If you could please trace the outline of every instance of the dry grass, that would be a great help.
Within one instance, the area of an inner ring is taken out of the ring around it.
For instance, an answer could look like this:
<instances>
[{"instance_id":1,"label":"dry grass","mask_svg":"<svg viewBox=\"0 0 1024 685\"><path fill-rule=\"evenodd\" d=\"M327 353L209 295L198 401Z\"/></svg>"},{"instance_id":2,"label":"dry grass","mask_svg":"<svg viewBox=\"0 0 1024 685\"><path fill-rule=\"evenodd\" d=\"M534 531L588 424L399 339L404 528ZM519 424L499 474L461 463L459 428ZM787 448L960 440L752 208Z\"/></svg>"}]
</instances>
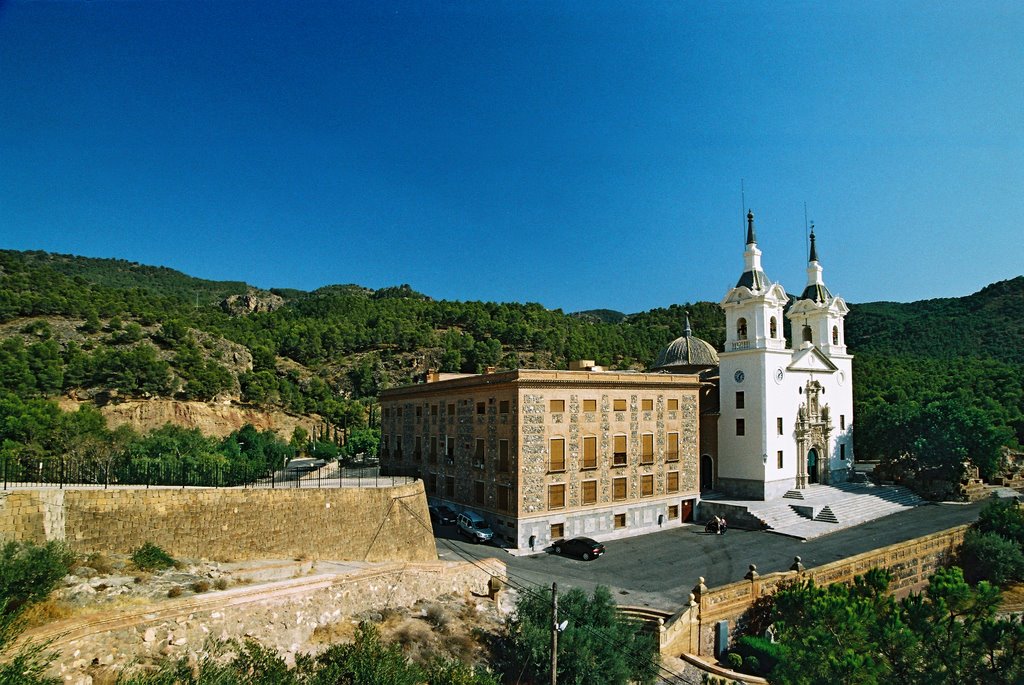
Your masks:
<instances>
[{"instance_id":1,"label":"dry grass","mask_svg":"<svg viewBox=\"0 0 1024 685\"><path fill-rule=\"evenodd\" d=\"M210 590L211 585L208 581L204 580L200 580L195 582L191 584L190 588L193 592L197 594L206 592Z\"/></svg>"},{"instance_id":2,"label":"dry grass","mask_svg":"<svg viewBox=\"0 0 1024 685\"><path fill-rule=\"evenodd\" d=\"M26 622L26 627L30 628L69 618L77 613L76 608L72 605L50 597L42 601L30 604L25 610L23 616Z\"/></svg>"},{"instance_id":3,"label":"dry grass","mask_svg":"<svg viewBox=\"0 0 1024 685\"><path fill-rule=\"evenodd\" d=\"M81 565L91 568L101 575L110 575L114 573L115 567L111 559L104 552L95 552L88 555Z\"/></svg>"},{"instance_id":4,"label":"dry grass","mask_svg":"<svg viewBox=\"0 0 1024 685\"><path fill-rule=\"evenodd\" d=\"M310 641L316 644L328 645L343 642L350 642L354 640L356 624L350 620L342 620L323 625L318 625L314 630Z\"/></svg>"},{"instance_id":5,"label":"dry grass","mask_svg":"<svg viewBox=\"0 0 1024 685\"><path fill-rule=\"evenodd\" d=\"M1002 591L1002 600L1000 610L1004 612L1019 612L1024 611L1024 583L1013 583Z\"/></svg>"},{"instance_id":6,"label":"dry grass","mask_svg":"<svg viewBox=\"0 0 1024 685\"><path fill-rule=\"evenodd\" d=\"M213 585L215 589L221 591L227 589L228 585L228 580L222 577L216 580Z\"/></svg>"},{"instance_id":7,"label":"dry grass","mask_svg":"<svg viewBox=\"0 0 1024 685\"><path fill-rule=\"evenodd\" d=\"M167 593L167 598L175 598L181 596L183 592L182 588L179 586L174 586L169 589Z\"/></svg>"}]
</instances>

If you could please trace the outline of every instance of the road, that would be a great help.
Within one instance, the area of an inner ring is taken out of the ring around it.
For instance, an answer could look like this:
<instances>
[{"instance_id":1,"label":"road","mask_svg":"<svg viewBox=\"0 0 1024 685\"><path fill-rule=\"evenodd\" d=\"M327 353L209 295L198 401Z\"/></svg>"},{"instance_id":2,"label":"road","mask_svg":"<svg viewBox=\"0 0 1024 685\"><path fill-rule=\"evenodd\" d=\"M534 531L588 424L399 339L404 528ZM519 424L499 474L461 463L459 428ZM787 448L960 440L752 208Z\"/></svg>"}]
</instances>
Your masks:
<instances>
[{"instance_id":1,"label":"road","mask_svg":"<svg viewBox=\"0 0 1024 685\"><path fill-rule=\"evenodd\" d=\"M560 588L579 587L589 592L599 585L610 587L618 603L674 611L685 602L699 577L703 576L707 586L713 587L740 580L753 562L760 573L787 570L799 554L806 569L975 520L984 503L969 504L930 504L806 542L765 532L730 530L725 536L705 535L702 525L688 525L668 531L606 542L607 554L596 560L587 562L546 553L520 557L510 555L492 546L472 544L460 537L452 525L436 532L439 557L449 560L495 557L507 563L510 585L547 586L557 580Z\"/></svg>"}]
</instances>

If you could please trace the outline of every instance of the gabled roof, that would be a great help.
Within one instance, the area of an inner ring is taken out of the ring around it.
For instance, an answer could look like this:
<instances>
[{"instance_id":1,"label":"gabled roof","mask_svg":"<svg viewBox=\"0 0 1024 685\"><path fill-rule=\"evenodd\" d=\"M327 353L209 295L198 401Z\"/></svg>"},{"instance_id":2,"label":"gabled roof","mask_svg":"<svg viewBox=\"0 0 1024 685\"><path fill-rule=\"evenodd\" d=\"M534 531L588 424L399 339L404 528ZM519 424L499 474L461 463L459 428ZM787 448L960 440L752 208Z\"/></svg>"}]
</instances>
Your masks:
<instances>
[{"instance_id":1,"label":"gabled roof","mask_svg":"<svg viewBox=\"0 0 1024 685\"><path fill-rule=\"evenodd\" d=\"M823 353L816 346L811 345L797 350L794 354L786 370L793 371L827 373L831 373L838 371L838 367Z\"/></svg>"}]
</instances>

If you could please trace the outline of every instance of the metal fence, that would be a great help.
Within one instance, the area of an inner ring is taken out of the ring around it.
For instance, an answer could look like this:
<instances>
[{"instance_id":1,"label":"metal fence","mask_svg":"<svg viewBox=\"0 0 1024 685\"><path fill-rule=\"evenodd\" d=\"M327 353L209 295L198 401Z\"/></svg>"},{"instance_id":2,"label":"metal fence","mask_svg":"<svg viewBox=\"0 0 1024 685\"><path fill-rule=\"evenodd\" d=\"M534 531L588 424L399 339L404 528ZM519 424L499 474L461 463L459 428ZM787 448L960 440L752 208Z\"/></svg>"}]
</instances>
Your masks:
<instances>
[{"instance_id":1,"label":"metal fence","mask_svg":"<svg viewBox=\"0 0 1024 685\"><path fill-rule=\"evenodd\" d=\"M286 468L275 471L239 466L205 465L167 462L113 463L55 458L37 458L31 459L6 457L0 460L4 490L28 487L144 487L267 488L272 489L285 488L385 487L415 482L415 478L400 476L381 476L377 466L346 466L331 462L312 469L305 465L299 468Z\"/></svg>"}]
</instances>

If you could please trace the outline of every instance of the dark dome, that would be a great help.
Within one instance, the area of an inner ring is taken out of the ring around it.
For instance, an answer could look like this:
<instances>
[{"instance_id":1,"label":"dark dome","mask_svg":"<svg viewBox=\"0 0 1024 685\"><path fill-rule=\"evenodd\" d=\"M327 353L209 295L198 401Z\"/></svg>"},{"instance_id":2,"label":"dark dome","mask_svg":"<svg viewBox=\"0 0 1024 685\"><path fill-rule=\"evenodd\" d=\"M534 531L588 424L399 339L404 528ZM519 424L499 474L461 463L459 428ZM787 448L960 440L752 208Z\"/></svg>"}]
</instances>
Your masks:
<instances>
[{"instance_id":1,"label":"dark dome","mask_svg":"<svg viewBox=\"0 0 1024 685\"><path fill-rule=\"evenodd\" d=\"M658 371L692 372L704 368L719 366L719 358L714 346L706 341L691 335L684 335L671 343L659 353L657 360L651 370Z\"/></svg>"}]
</instances>

